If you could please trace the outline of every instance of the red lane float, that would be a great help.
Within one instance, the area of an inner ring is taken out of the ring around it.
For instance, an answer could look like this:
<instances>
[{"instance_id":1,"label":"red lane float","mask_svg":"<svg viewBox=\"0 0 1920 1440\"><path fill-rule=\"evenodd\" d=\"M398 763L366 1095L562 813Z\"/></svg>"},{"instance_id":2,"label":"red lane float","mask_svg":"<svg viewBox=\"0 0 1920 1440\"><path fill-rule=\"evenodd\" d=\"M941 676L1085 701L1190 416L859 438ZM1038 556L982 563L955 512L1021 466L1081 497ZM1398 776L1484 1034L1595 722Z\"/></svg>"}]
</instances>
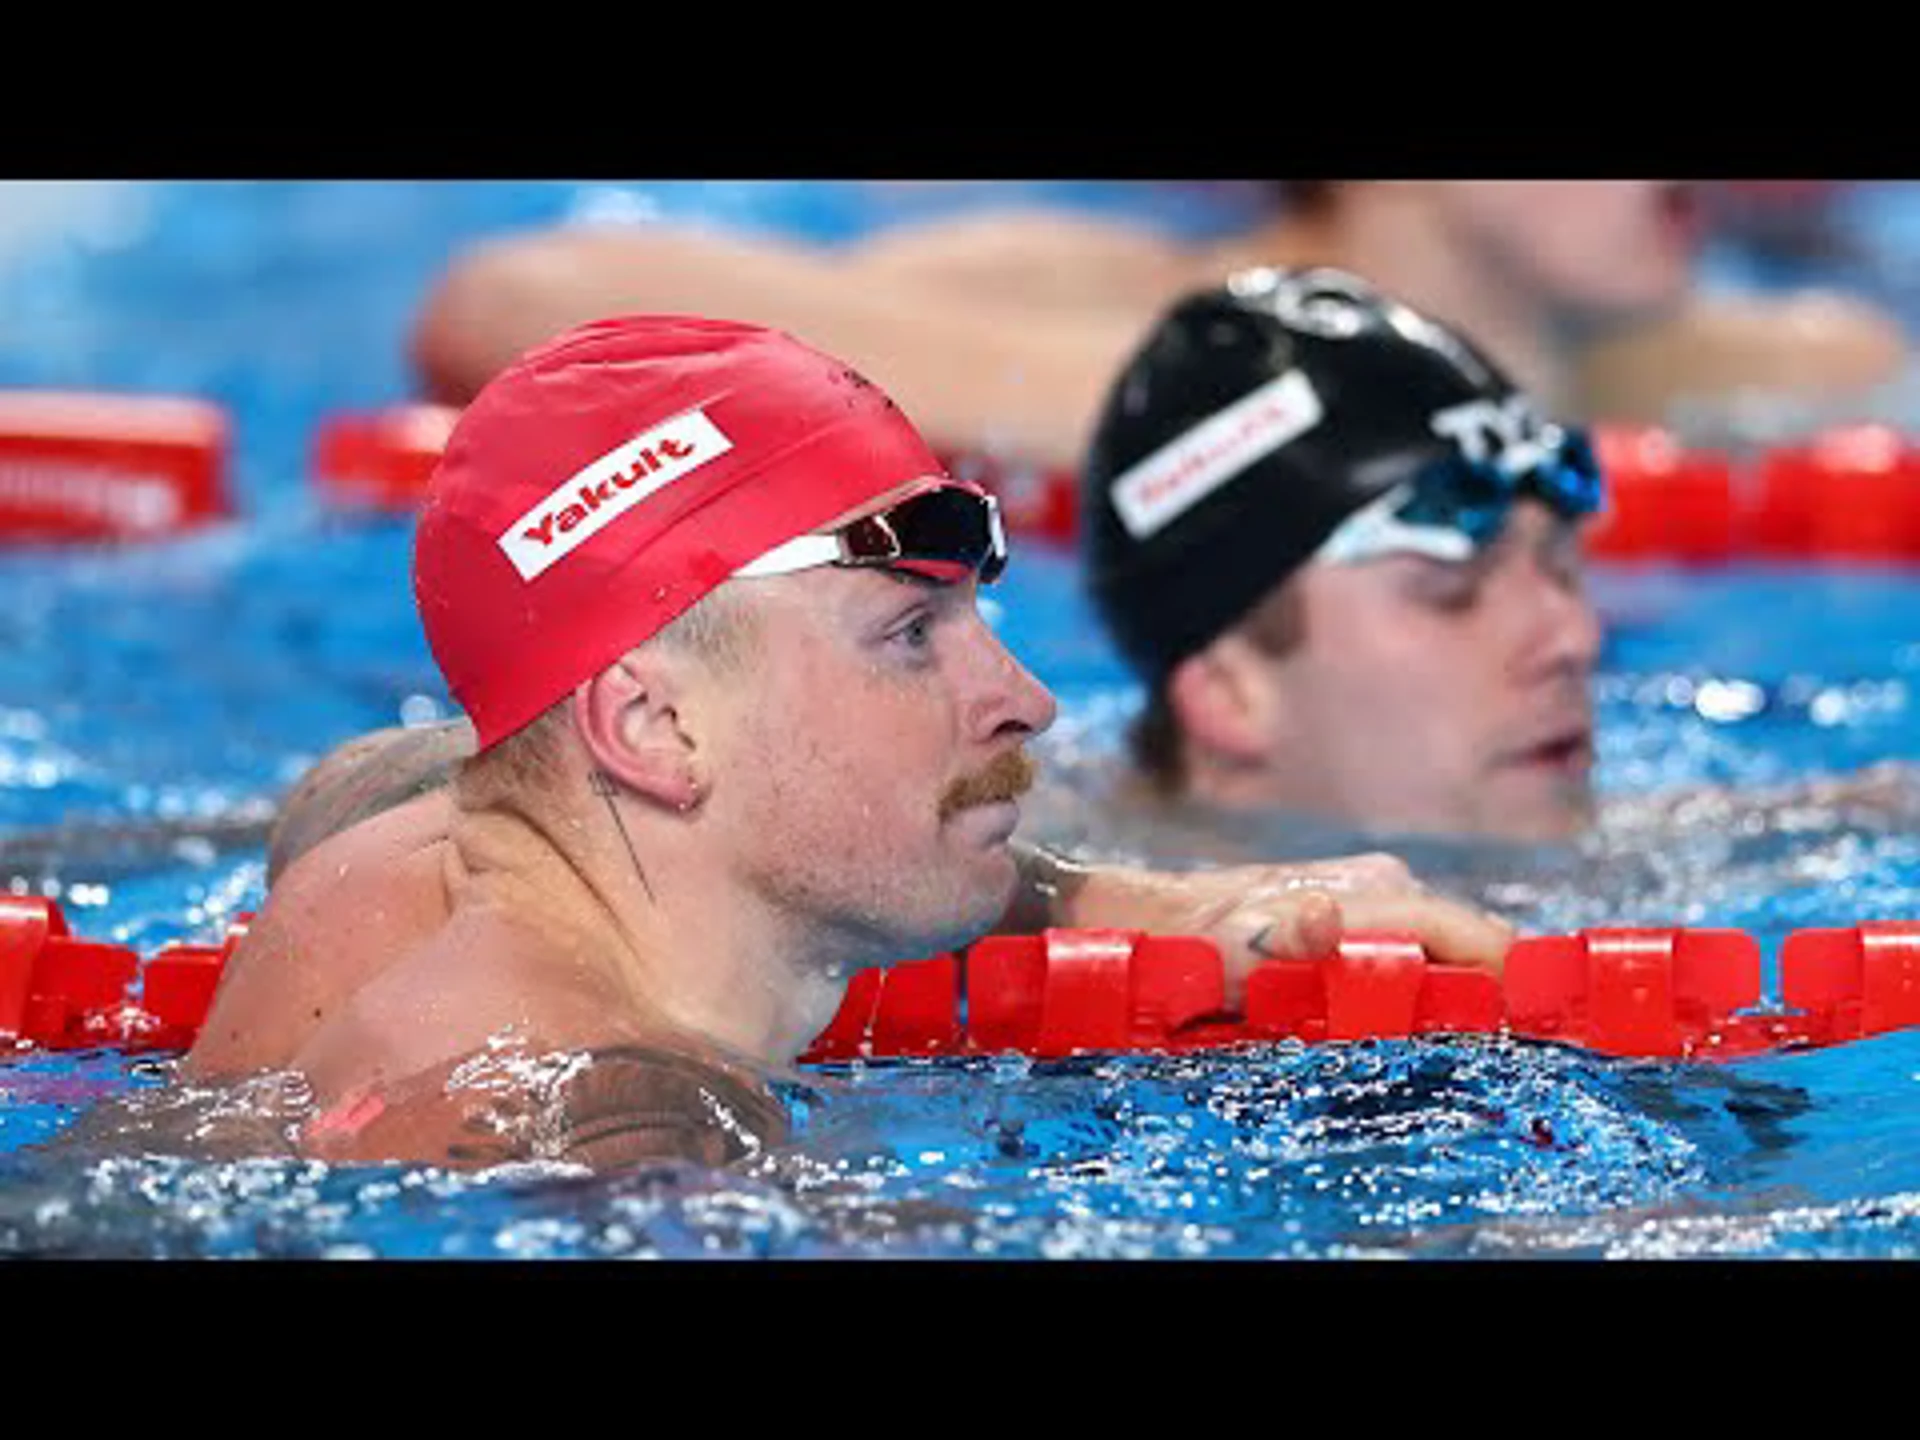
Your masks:
<instances>
[{"instance_id":1,"label":"red lane float","mask_svg":"<svg viewBox=\"0 0 1920 1440\"><path fill-rule=\"evenodd\" d=\"M1170 1048L1225 1009L1224 978L1217 951L1208 942L1182 937L1148 937L1122 930L1051 931L1034 937L993 937L976 943L966 954L967 1044L976 1051L1016 1050L1046 1058L1083 1051Z\"/></svg>"},{"instance_id":2,"label":"red lane float","mask_svg":"<svg viewBox=\"0 0 1920 1440\"><path fill-rule=\"evenodd\" d=\"M190 1048L208 1011L226 963L244 937L251 915L242 914L230 923L224 943L216 947L175 944L163 948L148 958L143 968L141 1009L156 1023L146 1031L144 1043L150 1048Z\"/></svg>"},{"instance_id":3,"label":"red lane float","mask_svg":"<svg viewBox=\"0 0 1920 1440\"><path fill-rule=\"evenodd\" d=\"M856 974L833 1021L800 1058L807 1062L1017 1052L1048 1059L1095 1052L1184 1051L1283 1038L1311 1043L1443 1034L1505 1034L1563 1043L1623 1058L1729 1059L1778 1049L1826 1046L1920 1025L1920 923L1871 921L1850 928L1795 931L1781 952L1781 1005L1762 1001L1759 945L1743 931L1610 927L1516 941L1501 975L1431 961L1411 935L1354 934L1323 959L1263 962L1249 972L1236 1006L1216 947L1205 939L1114 930L1052 930L1036 936L986 938L965 951ZM55 902L37 897L0 896L0 1038L40 1048L186 1049L193 1041L250 916L238 917L219 946L170 945L142 961L130 948L75 938Z\"/></svg>"},{"instance_id":4,"label":"red lane float","mask_svg":"<svg viewBox=\"0 0 1920 1440\"><path fill-rule=\"evenodd\" d=\"M1594 436L1608 488L1607 506L1588 530L1588 550L1598 558L1709 563L1736 559L1905 564L1920 561L1920 447L1896 429L1875 423L1830 426L1801 441L1775 446L1739 462L1723 452L1687 447L1664 428L1648 426L1600 426Z\"/></svg>"},{"instance_id":5,"label":"red lane float","mask_svg":"<svg viewBox=\"0 0 1920 1440\"><path fill-rule=\"evenodd\" d=\"M1843 425L1745 459L1685 444L1663 426L1596 426L1595 442L1608 478L1608 503L1587 531L1590 552L1600 559L1711 564L1740 559L1920 563L1920 445L1885 425ZM0 391L0 542L126 540L176 533L232 513L226 486L230 425L219 406L186 397L45 390ZM315 485L342 506L404 511L418 507L459 412L455 406L404 403L323 417L313 436L310 463ZM1079 524L1080 490L1073 472L951 450L941 457L953 472L998 494L1009 531L1060 543L1072 541Z\"/></svg>"},{"instance_id":6,"label":"red lane float","mask_svg":"<svg viewBox=\"0 0 1920 1440\"><path fill-rule=\"evenodd\" d=\"M239 916L220 947L170 945L156 952L143 963L130 947L87 941L73 936L58 905L43 897L0 895L0 1037L44 1049L66 1050L107 1046L130 1050L183 1049L191 1044L207 1011L224 964L244 935L248 916ZM142 996L136 1001L130 992L136 978L142 981Z\"/></svg>"},{"instance_id":7,"label":"red lane float","mask_svg":"<svg viewBox=\"0 0 1920 1440\"><path fill-rule=\"evenodd\" d=\"M1491 1032L1501 1028L1503 1008L1498 980L1487 972L1430 962L1415 938L1395 935L1353 935L1344 940L1335 955L1311 962L1266 962L1248 976L1246 1023L1254 1038L1295 1038L1309 1042L1398 1037L1432 1033Z\"/></svg>"},{"instance_id":8,"label":"red lane float","mask_svg":"<svg viewBox=\"0 0 1920 1440\"><path fill-rule=\"evenodd\" d=\"M1509 952L1504 980L1507 1025L1513 1033L1535 1038L1563 1040L1611 1054L1678 1057L1705 1053L1744 1054L1790 1042L1795 1037L1785 1017L1744 1013L1761 1004L1759 947L1752 937L1738 931L1597 928L1569 937L1522 938Z\"/></svg>"},{"instance_id":9,"label":"red lane float","mask_svg":"<svg viewBox=\"0 0 1920 1440\"><path fill-rule=\"evenodd\" d=\"M183 397L42 390L0 391L0 542L92 542L149 539L188 530L231 513L226 484L230 431L224 411L212 404Z\"/></svg>"},{"instance_id":10,"label":"red lane float","mask_svg":"<svg viewBox=\"0 0 1920 1440\"><path fill-rule=\"evenodd\" d=\"M386 510L411 510L420 504L460 410L433 404L405 404L367 412L342 413L324 419L315 433L310 461L314 480L329 498L347 507Z\"/></svg>"},{"instance_id":11,"label":"red lane float","mask_svg":"<svg viewBox=\"0 0 1920 1440\"><path fill-rule=\"evenodd\" d=\"M1724 562L1733 556L1739 543L1734 466L1726 454L1687 448L1660 428L1610 426L1595 431L1595 447L1606 482L1605 506L1586 529L1586 551L1597 558L1634 559L1657 556L1698 564Z\"/></svg>"},{"instance_id":12,"label":"red lane float","mask_svg":"<svg viewBox=\"0 0 1920 1440\"><path fill-rule=\"evenodd\" d=\"M1869 922L1851 928L1803 930L1788 936L1782 951L1782 1001L1809 1015L1809 1033L1816 1043L1835 1043L1920 1024L1920 924Z\"/></svg>"},{"instance_id":13,"label":"red lane float","mask_svg":"<svg viewBox=\"0 0 1920 1440\"><path fill-rule=\"evenodd\" d=\"M1906 437L1884 425L1834 427L1803 444L1779 447L1760 457L1753 478L1748 540L1752 551L1760 556L1833 560L1910 562L1920 559L1920 453Z\"/></svg>"},{"instance_id":14,"label":"red lane float","mask_svg":"<svg viewBox=\"0 0 1920 1440\"><path fill-rule=\"evenodd\" d=\"M1501 975L1433 962L1410 935L1350 935L1333 955L1313 961L1268 961L1249 972L1239 1013L1229 1013L1219 952L1208 940L1113 931L1051 931L1041 936L985 939L964 953L859 974L835 1020L802 1058L813 1061L1018 1051L1043 1058L1090 1052L1191 1049L1290 1038L1308 1043L1435 1034L1503 1033L1564 1043L1621 1057L1729 1059L1781 1048L1823 1046L1920 1024L1920 922L1870 922L1850 929L1794 932L1782 953L1784 1009L1764 1004L1758 943L1743 931L1608 927L1517 941Z\"/></svg>"},{"instance_id":15,"label":"red lane float","mask_svg":"<svg viewBox=\"0 0 1920 1440\"><path fill-rule=\"evenodd\" d=\"M1594 440L1607 480L1607 503L1586 532L1589 552L1602 560L1717 564L1746 559L1920 562L1920 448L1886 426L1835 426L1807 440L1741 460L1724 451L1690 446L1661 426L1612 424L1595 427ZM410 404L328 418L317 431L312 462L316 481L330 496L346 504L398 510L417 506L459 411L439 405ZM1009 532L1069 544L1077 534L1081 496L1074 472L950 450L940 456L952 473L981 484L998 495Z\"/></svg>"}]
</instances>

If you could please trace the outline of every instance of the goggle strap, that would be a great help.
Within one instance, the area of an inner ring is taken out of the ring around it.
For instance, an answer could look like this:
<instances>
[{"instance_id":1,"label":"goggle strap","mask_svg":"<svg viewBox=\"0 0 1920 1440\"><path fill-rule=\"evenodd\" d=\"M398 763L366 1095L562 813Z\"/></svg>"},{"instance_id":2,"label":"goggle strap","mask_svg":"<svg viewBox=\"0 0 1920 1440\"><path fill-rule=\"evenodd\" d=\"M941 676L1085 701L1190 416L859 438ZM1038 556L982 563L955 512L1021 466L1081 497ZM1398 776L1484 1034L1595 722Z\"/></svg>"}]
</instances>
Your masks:
<instances>
[{"instance_id":1,"label":"goggle strap","mask_svg":"<svg viewBox=\"0 0 1920 1440\"><path fill-rule=\"evenodd\" d=\"M1413 553L1452 564L1471 559L1476 549L1470 536L1455 527L1410 525L1397 518L1396 512L1411 499L1412 487L1404 483L1389 490L1347 517L1316 550L1314 559L1331 564L1354 564L1392 554Z\"/></svg>"},{"instance_id":2,"label":"goggle strap","mask_svg":"<svg viewBox=\"0 0 1920 1440\"><path fill-rule=\"evenodd\" d=\"M784 574L837 562L843 556L838 536L827 534L803 534L778 545L732 572L736 578L756 578Z\"/></svg>"}]
</instances>

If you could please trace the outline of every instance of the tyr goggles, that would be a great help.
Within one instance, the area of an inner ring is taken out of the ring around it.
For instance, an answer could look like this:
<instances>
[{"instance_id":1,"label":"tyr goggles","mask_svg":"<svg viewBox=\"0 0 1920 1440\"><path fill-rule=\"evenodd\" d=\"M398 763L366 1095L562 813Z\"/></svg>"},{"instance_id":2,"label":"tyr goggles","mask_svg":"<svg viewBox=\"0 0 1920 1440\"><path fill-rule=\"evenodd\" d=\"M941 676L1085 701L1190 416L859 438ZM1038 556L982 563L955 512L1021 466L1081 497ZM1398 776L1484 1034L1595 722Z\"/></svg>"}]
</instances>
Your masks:
<instances>
[{"instance_id":1,"label":"tyr goggles","mask_svg":"<svg viewBox=\"0 0 1920 1440\"><path fill-rule=\"evenodd\" d=\"M1414 553L1449 562L1464 561L1501 534L1513 504L1525 494L1540 499L1562 518L1571 521L1599 510L1603 497L1603 476L1589 438L1577 429L1549 425L1538 444L1527 446L1529 463L1518 466L1487 460L1472 460L1455 448L1416 469L1413 474L1344 520L1316 552L1316 558L1333 563L1356 563L1392 553Z\"/></svg>"},{"instance_id":2,"label":"tyr goggles","mask_svg":"<svg viewBox=\"0 0 1920 1440\"><path fill-rule=\"evenodd\" d=\"M928 574L945 581L976 573L981 584L991 584L1005 568L1007 547L996 498L965 486L942 484L910 496L886 510L859 518L831 533L802 535L783 543L733 573L748 578L782 574L823 565L896 568Z\"/></svg>"}]
</instances>

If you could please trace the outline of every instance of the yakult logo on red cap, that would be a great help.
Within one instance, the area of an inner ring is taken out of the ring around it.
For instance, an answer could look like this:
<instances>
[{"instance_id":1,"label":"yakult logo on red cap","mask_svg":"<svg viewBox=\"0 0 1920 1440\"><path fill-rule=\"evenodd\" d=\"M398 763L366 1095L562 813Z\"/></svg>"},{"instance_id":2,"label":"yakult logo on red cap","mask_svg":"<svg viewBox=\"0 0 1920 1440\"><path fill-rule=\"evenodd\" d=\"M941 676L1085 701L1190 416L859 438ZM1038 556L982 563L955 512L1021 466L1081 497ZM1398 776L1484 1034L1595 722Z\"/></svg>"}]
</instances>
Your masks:
<instances>
[{"instance_id":1,"label":"yakult logo on red cap","mask_svg":"<svg viewBox=\"0 0 1920 1440\"><path fill-rule=\"evenodd\" d=\"M524 580L534 579L639 502L733 448L732 442L699 408L667 420L596 459L562 483L498 536L497 543Z\"/></svg>"}]
</instances>

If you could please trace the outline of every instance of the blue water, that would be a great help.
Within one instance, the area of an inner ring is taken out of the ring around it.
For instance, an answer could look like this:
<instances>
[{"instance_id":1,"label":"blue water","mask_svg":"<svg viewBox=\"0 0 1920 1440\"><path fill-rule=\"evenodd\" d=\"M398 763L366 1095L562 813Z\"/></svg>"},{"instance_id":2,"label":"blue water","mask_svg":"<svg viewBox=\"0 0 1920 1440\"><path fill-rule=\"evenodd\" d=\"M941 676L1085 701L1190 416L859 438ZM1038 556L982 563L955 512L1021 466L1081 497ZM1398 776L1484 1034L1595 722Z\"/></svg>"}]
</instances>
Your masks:
<instances>
[{"instance_id":1,"label":"blue water","mask_svg":"<svg viewBox=\"0 0 1920 1440\"><path fill-rule=\"evenodd\" d=\"M1213 1056L887 1063L823 1069L787 1094L797 1144L739 1176L668 1167L597 1179L529 1167L465 1177L417 1167L345 1167L94 1152L48 1144L104 1098L164 1092L165 1058L35 1055L0 1064L0 1254L148 1256L629 1256L1254 1257L1590 1255L1905 1256L1920 1236L1920 1032L1717 1067L1601 1060L1572 1050L1497 1041L1267 1047ZM142 551L0 553L0 842L60 823L228 818L262 803L330 745L365 728L448 713L409 604L407 521L331 515L305 484L307 444L321 415L405 397L404 339L412 302L451 246L483 233L579 213L702 217L832 240L967 200L942 187L718 183L627 186L467 182L429 184L152 184L113 192L79 232L48 236L0 259L0 382L166 390L218 399L236 417L238 522ZM1756 791L1920 756L1920 577L1873 570L1806 572L1739 567L1710 573L1603 571L1597 585L1612 626L1599 677L1601 789L1617 801L1690 784ZM1920 844L1903 801L1881 816L1765 816L1636 841L1583 878L1514 892L1511 909L1548 927L1623 918L1749 928L1772 956L1790 928L1920 916ZM263 896L260 849L190 837L132 858L80 842L15 883L56 896L81 931L141 947L213 935ZM996 624L1063 699L1065 721L1111 741L1132 691L1091 625L1067 556L1026 545L997 598ZM1138 213L1188 234L1231 225L1245 197L1088 183L1050 188L1068 204Z\"/></svg>"}]
</instances>

